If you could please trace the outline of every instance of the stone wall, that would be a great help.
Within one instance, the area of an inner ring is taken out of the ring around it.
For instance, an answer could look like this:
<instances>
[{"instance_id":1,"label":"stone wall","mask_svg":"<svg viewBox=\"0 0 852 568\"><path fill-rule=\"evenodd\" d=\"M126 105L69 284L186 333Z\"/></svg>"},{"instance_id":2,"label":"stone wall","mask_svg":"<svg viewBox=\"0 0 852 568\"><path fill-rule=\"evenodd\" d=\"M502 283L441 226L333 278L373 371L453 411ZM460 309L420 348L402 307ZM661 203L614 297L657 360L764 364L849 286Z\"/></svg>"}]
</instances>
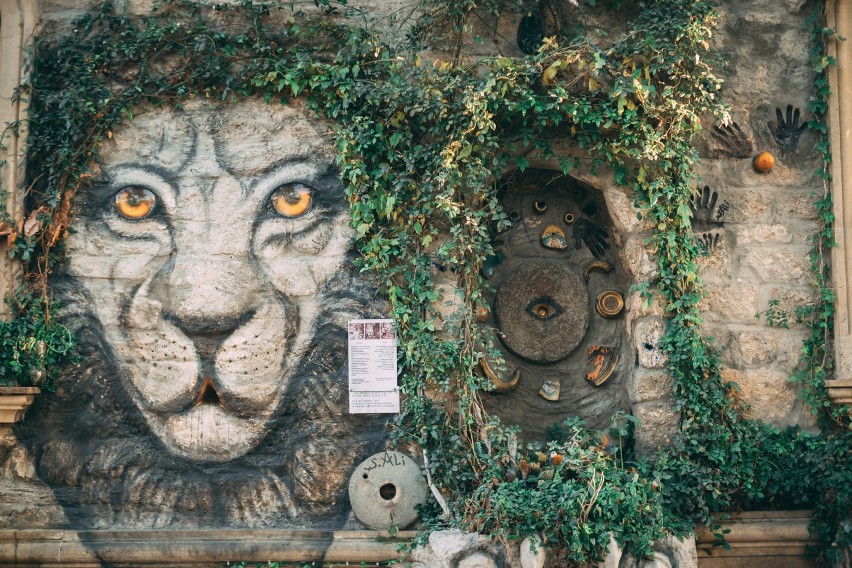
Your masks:
<instances>
[{"instance_id":1,"label":"stone wall","mask_svg":"<svg viewBox=\"0 0 852 568\"><path fill-rule=\"evenodd\" d=\"M709 116L703 121L704 131L698 140L700 184L695 188L693 225L696 234L706 245L706 255L699 260L707 296L702 302L703 330L722 354L724 378L739 385L738 397L750 407L748 414L780 426L793 425L814 429L813 417L803 405L789 377L798 360L805 329L795 321L795 308L807 306L814 296L808 261L811 239L818 225L814 202L826 191L818 172L821 158L815 150L816 136L803 127L813 117L807 106L813 91L810 31L805 22L817 8L815 2L758 0L746 2L720 2L716 46L727 61L722 96L730 104L731 125L722 125ZM636 441L638 453L651 453L672 438L678 426L678 417L672 411L671 387L659 343L663 330L660 305L644 306L637 293L629 293L630 285L654 280L655 268L647 243L652 228L638 219L628 191L611 183L607 174L594 176L584 167L572 174L603 197L610 220L612 250L607 251L623 268L623 278L616 287L625 294L626 312L621 316L632 339L617 350L631 364L618 369L604 395L611 411L625 404L642 423ZM473 56L520 54L515 41L520 15L475 22L464 52ZM572 25L571 17L588 17L588 33L605 43L621 23L617 15L586 13L564 4L563 25ZM772 302L790 315L785 326L771 325L765 314ZM760 152L771 152L775 167L761 174L752 163ZM584 373L570 372L563 378L562 392L576 387ZM624 400L618 394L623 380Z\"/></svg>"},{"instance_id":2,"label":"stone wall","mask_svg":"<svg viewBox=\"0 0 852 568\"><path fill-rule=\"evenodd\" d=\"M327 127L296 106L279 112L254 101L226 107L195 106L176 113L146 109L105 148L101 177L82 202L69 247L72 261L53 283L66 301L66 316L80 336L84 363L68 371L53 396L41 398L21 426L0 430L0 528L324 528L361 527L350 518L344 485L357 462L385 445L380 421L349 417L345 401L345 319L382 315L384 308L352 271L342 191L331 164ZM699 143L701 184L695 188L694 225L708 252L700 261L706 289L703 330L721 351L725 378L736 382L752 416L780 425L814 426L788 378L806 331L791 318L788 328L770 326L762 313L775 301L788 312L813 300L807 255L817 223L813 196L824 191L813 134L804 130L812 88L809 30L803 25L815 3L793 0L721 1L717 46L728 60L723 96L731 107L732 125L720 126L707 116ZM549 182L556 165L543 160L527 173L494 172L505 180L504 206L519 213L513 229L500 237L503 257L495 261L493 308L482 319L499 329L491 380L501 389L487 401L492 410L539 437L547 425L574 413L603 428L614 410L626 409L641 420L635 448L644 455L667 443L679 427L660 345L663 323L660 305L645 306L630 286L654 279L654 264L646 243L652 229L637 217L629 192L585 164L555 190ZM519 54L514 42L519 16L477 22L468 45L471 56ZM388 29L404 30L414 5L406 1L352 3ZM52 0L41 3L45 26L65 27L84 2ZM594 308L599 295L609 290L620 294L625 309L606 316ZM620 18L591 11L592 28L604 42ZM258 215L264 199L299 228L281 227L281 218ZM756 172L752 160L763 150L775 156L773 169ZM125 0L117 8L144 14L153 4L148 0ZM293 209L305 200L323 213L315 221ZM453 279L436 267L435 276L452 296ZM230 190L243 192L250 203L228 201ZM563 16L577 15L568 1Z\"/></svg>"},{"instance_id":3,"label":"stone wall","mask_svg":"<svg viewBox=\"0 0 852 568\"><path fill-rule=\"evenodd\" d=\"M794 385L787 380L798 359L804 332L791 315L797 306L805 306L813 299L808 257L811 237L817 229L815 202L826 191L818 174L821 163L815 148L815 136L802 126L813 117L807 106L813 91L809 30L803 23L817 9L813 2L766 2L724 3L721 10L719 45L729 62L722 93L731 106L732 128L716 129L708 126L701 150L703 161L699 170L709 191L718 195L713 223L700 229L713 236L713 244L702 266L708 294L704 302L705 334L715 338L725 365L724 376L740 384L742 399L751 405L750 415L780 425L812 426L810 413L803 408ZM789 329L769 326L766 317L755 317L768 309L772 300L778 300L780 308L790 313ZM766 173L758 173L751 162L758 153L768 151L775 157L775 167Z\"/></svg>"}]
</instances>

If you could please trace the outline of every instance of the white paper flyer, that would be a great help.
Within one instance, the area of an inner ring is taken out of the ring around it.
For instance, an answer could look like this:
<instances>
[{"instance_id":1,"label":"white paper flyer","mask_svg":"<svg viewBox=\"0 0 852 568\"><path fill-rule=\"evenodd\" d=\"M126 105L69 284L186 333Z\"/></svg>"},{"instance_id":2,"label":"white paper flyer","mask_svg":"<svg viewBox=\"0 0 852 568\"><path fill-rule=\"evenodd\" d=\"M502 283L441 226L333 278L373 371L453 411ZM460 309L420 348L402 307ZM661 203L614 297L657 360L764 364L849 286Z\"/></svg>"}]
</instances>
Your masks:
<instances>
[{"instance_id":1,"label":"white paper flyer","mask_svg":"<svg viewBox=\"0 0 852 568\"><path fill-rule=\"evenodd\" d=\"M399 413L399 394L397 384L397 360L396 337L391 319L366 319L364 320L350 320L348 324L348 348L350 413Z\"/></svg>"}]
</instances>

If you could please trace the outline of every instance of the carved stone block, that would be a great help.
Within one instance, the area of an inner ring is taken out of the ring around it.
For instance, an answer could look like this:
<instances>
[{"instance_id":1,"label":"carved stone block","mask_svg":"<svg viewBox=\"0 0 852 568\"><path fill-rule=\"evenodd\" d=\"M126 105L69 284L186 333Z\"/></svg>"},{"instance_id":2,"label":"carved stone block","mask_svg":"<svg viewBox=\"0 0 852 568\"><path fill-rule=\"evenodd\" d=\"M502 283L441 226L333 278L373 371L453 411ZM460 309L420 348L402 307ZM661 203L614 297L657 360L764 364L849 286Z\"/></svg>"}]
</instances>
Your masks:
<instances>
[{"instance_id":1,"label":"carved stone block","mask_svg":"<svg viewBox=\"0 0 852 568\"><path fill-rule=\"evenodd\" d=\"M647 320L636 323L634 334L639 364L643 367L649 369L659 369L664 368L668 360L661 343L665 330L665 326L662 320Z\"/></svg>"}]
</instances>

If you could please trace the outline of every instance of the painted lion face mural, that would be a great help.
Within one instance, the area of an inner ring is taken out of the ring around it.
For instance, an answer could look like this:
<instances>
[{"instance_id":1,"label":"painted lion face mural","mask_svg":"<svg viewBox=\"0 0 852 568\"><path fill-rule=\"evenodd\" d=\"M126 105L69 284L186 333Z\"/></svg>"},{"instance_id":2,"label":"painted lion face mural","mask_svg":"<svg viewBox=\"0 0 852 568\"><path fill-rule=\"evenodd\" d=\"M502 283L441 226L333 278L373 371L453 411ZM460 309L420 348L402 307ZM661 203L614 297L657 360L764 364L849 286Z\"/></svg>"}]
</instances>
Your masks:
<instances>
[{"instance_id":1,"label":"painted lion face mural","mask_svg":"<svg viewBox=\"0 0 852 568\"><path fill-rule=\"evenodd\" d=\"M121 367L124 385L150 428L171 452L195 461L227 461L251 451L265 432L298 363L304 355L321 308L326 285L343 266L349 237L336 174L322 160L322 139L297 111L283 109L258 133L258 121L241 122L239 113L224 120L211 113L179 115L165 124L158 120L137 120L105 157L104 182L95 189L91 212L70 242L70 271L96 300L94 308ZM286 137L274 135L279 127L288 131Z\"/></svg>"},{"instance_id":2,"label":"painted lion face mural","mask_svg":"<svg viewBox=\"0 0 852 568\"><path fill-rule=\"evenodd\" d=\"M92 524L156 526L162 523L256 525L326 517L342 510L344 484L353 466L381 439L370 418L352 418L346 413L345 322L369 313L364 288L353 279L345 201L323 125L310 119L302 107L271 107L250 101L237 105L145 112L119 131L102 151L101 173L80 200L73 233L68 240L69 261L66 274L53 283L66 301L65 318L75 326L85 359L70 381L64 379L51 406L64 399L72 403L70 410L46 409L40 418L44 432L25 432L39 460L40 471L73 516ZM346 439L346 456L336 455Z\"/></svg>"}]
</instances>

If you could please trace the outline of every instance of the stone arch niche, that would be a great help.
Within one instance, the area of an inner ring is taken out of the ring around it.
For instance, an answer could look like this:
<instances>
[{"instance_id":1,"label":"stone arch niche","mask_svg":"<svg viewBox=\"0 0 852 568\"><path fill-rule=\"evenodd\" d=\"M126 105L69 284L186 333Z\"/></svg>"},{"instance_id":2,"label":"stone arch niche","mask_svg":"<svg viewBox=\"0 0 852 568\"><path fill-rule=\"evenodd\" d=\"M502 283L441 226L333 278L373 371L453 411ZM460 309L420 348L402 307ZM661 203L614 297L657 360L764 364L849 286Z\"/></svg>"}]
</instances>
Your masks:
<instances>
[{"instance_id":1,"label":"stone arch niche","mask_svg":"<svg viewBox=\"0 0 852 568\"><path fill-rule=\"evenodd\" d=\"M615 232L604 195L593 186L551 169L530 169L508 173L500 182L500 200L513 225L494 237L495 255L486 262L484 272L492 289L489 294L490 310L486 320L496 333L491 349L481 362L481 372L492 381L496 390L487 397L487 408L507 423L520 425L528 438L544 439L548 429L573 415L581 418L592 428L605 429L616 411L630 409L626 381L634 358L627 339L625 303L631 280L621 263L620 236Z\"/></svg>"}]
</instances>

